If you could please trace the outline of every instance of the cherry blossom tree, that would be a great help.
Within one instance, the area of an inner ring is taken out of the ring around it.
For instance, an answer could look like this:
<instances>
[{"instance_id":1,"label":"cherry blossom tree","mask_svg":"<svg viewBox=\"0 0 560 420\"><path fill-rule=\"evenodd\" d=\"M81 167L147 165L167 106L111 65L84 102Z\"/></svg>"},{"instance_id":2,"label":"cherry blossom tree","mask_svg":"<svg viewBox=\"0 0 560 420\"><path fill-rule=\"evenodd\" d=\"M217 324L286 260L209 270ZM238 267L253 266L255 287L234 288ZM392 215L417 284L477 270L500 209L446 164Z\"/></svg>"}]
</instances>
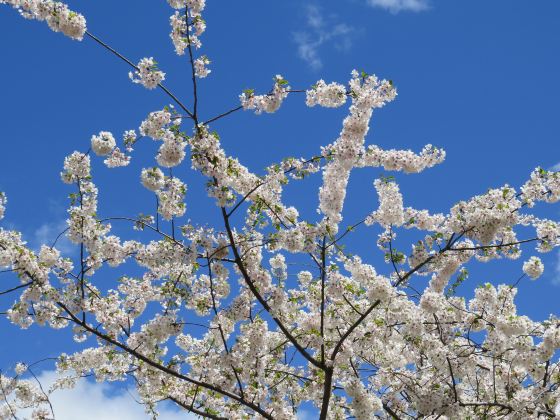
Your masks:
<instances>
[{"instance_id":1,"label":"cherry blossom tree","mask_svg":"<svg viewBox=\"0 0 560 420\"><path fill-rule=\"evenodd\" d=\"M61 177L72 189L65 234L80 253L75 260L62 256L54 242L33 251L19 232L0 227L0 267L16 276L3 278L1 295L14 295L14 303L6 312L10 321L24 329L35 323L53 329L70 328L83 349L72 354L60 354L55 363L60 379L48 390L37 382L31 366L20 362L11 374L0 374L0 418L19 418L21 410L32 410L34 419L54 418L56 410L49 402L50 393L73 386L80 376L93 375L99 381L132 381L147 412L156 415L158 402L169 401L187 412L209 419L294 419L305 402L314 404L319 419L498 418L554 418L559 398L560 366L555 355L560 346L560 324L556 316L539 323L516 313L516 284L478 287L470 301L456 294L456 287L467 280L466 264L552 251L560 245L560 223L535 216L530 210L538 202L554 203L560 199L560 174L537 167L519 188L506 185L456 203L443 215L406 206L395 178L383 175L373 183L380 202L376 208L365 209L363 219L343 228L343 208L351 171L371 166L389 172L417 173L444 162L445 151L428 144L418 153L407 150L384 150L366 140L373 112L397 98L393 82L354 70L347 84L319 82L305 90L291 88L284 77L277 75L268 94L245 89L240 95L240 105L204 120L198 112L197 82L211 73L211 59L199 53L206 24L203 15L205 0L169 0L171 37L177 55L186 55L192 71L192 103L187 105L164 85L165 75L151 56L134 63L86 29L86 18L53 0L1 0L2 4L16 8L24 18L38 20L75 41L90 40L130 66L130 79L148 89L161 89L169 96L170 105L149 113L146 119L117 139L110 131L100 131L65 158ZM309 157L283 159L260 173L253 172L225 149L212 123L240 112L275 113L289 96L305 96L308 107L349 107L338 138ZM91 159L103 159L108 168L126 166L149 138L160 145L153 165L137 174L143 187L153 192L158 204L152 215L116 217L98 214L98 190L90 167ZM203 175L221 224L210 228L185 219L187 186L172 169L187 167ZM286 185L313 176L321 178L317 219L306 220L282 197ZM365 258L347 253L343 245L362 224L370 229L387 264L374 267ZM135 267L131 275L113 279L111 288L101 287L94 274L104 267ZM117 222L153 235L158 239L126 240L111 232ZM536 280L544 271L540 258L530 255L523 265L523 275ZM412 246L396 239L406 229L419 236ZM8 199L0 194L0 219L4 214ZM410 284L414 278L423 284L421 291ZM295 263L305 260L308 270Z\"/></svg>"}]
</instances>

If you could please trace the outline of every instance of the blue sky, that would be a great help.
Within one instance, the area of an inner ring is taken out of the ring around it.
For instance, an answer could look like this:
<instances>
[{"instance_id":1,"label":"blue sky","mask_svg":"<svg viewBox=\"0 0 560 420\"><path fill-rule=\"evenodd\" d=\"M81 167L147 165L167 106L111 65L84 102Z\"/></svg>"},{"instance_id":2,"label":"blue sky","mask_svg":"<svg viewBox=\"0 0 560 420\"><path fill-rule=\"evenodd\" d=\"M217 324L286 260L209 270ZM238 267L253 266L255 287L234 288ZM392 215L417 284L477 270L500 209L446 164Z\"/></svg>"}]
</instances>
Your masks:
<instances>
[{"instance_id":1,"label":"blue sky","mask_svg":"<svg viewBox=\"0 0 560 420\"><path fill-rule=\"evenodd\" d=\"M560 164L560 121L557 104L560 93L559 17L560 3L554 0L531 1L511 0L340 0L267 2L255 0L240 2L209 0L204 15L208 25L201 52L212 60L210 77L200 82L201 110L204 120L237 105L239 93L246 87L268 92L275 74L282 74L295 89L306 88L319 79L345 82L354 68L393 80L399 91L397 100L375 114L367 141L385 148L409 148L418 151L428 142L447 149L446 162L419 175L396 174L408 206L446 212L454 202L507 183L518 188L536 165L550 168ZM135 128L148 113L170 103L161 91L149 91L129 82L127 66L88 39L78 43L51 31L42 23L25 21L7 6L0 7L0 52L2 56L0 102L1 121L0 190L8 194L9 204L3 226L20 228L33 246L55 237L64 221L69 188L58 181L63 158L74 150L87 150L91 136L104 129L119 135L125 130ZM256 171L287 156L310 156L337 137L346 110L306 109L303 96L293 96L274 116L238 113L211 126L220 132L225 149ZM99 0L88 2L75 0L68 4L87 17L89 30L135 61L152 55L167 74L166 85L189 104L191 100L189 69L184 57L176 57L168 34L170 9L165 1ZM141 168L152 164L156 145L145 142L137 147L130 167L108 171L98 160L94 166L94 181L100 186L101 214L120 216L152 211L153 197L141 188L137 179ZM54 354L71 343L67 333L33 329L32 334L22 333L0 320L0 367L21 359L30 361ZM540 319L558 311L557 297L560 280L560 264L557 252L542 255L546 274L536 282L522 281L518 297L519 312ZM350 224L377 206L372 182L380 171L364 170L353 172L344 219ZM496 262L473 269L463 293L486 281L512 283L520 276L522 260L511 262ZM206 207L202 178L184 169L182 175L189 186L186 217L201 223L216 223L219 215ZM304 214L312 218L317 204L318 177L287 193L288 198L307 207ZM363 229L349 246L366 258L374 258L376 233ZM542 217L560 218L559 205L535 209Z\"/></svg>"}]
</instances>

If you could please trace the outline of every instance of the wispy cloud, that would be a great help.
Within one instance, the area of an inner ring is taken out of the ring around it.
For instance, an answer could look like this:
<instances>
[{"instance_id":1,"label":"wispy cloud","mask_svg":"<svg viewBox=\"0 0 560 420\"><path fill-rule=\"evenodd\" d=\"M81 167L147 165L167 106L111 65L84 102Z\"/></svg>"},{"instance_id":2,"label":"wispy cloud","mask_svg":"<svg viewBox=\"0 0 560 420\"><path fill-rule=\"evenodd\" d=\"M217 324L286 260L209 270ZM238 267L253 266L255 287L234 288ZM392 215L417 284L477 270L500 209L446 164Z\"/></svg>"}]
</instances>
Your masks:
<instances>
[{"instance_id":1,"label":"wispy cloud","mask_svg":"<svg viewBox=\"0 0 560 420\"><path fill-rule=\"evenodd\" d=\"M555 171L560 171L560 162L559 162L550 168L552 169L550 170Z\"/></svg>"},{"instance_id":2,"label":"wispy cloud","mask_svg":"<svg viewBox=\"0 0 560 420\"><path fill-rule=\"evenodd\" d=\"M367 3L371 6L385 9L393 13L397 13L403 11L408 11L417 12L421 11L426 10L430 7L429 0L367 0Z\"/></svg>"},{"instance_id":3,"label":"wispy cloud","mask_svg":"<svg viewBox=\"0 0 560 420\"><path fill-rule=\"evenodd\" d=\"M51 246L56 239L67 227L66 221L64 220L53 222L47 222L38 227L33 233L29 244L31 248L37 251L40 249L41 245L46 245ZM65 235L61 235L56 242L56 247L65 257L75 251L75 248Z\"/></svg>"},{"instance_id":4,"label":"wispy cloud","mask_svg":"<svg viewBox=\"0 0 560 420\"><path fill-rule=\"evenodd\" d=\"M48 204L48 220L42 224L33 231L24 230L26 240L27 240L31 249L38 251L42 245L51 246L56 239L56 247L64 257L71 257L73 253L77 252L77 248L71 243L63 233L67 228L66 218L67 214L66 208L59 202L55 200L51 200Z\"/></svg>"},{"instance_id":5,"label":"wispy cloud","mask_svg":"<svg viewBox=\"0 0 560 420\"><path fill-rule=\"evenodd\" d=\"M152 418L144 412L144 406L138 403L133 396L124 389L114 384L102 383L97 383L90 380L82 379L77 384L75 388L55 391L50 397L54 412L57 420L100 420L139 420ZM176 410L169 406L158 407L160 420L194 420L196 416L188 414L183 411ZM56 372L48 371L41 374L38 378L44 388L48 389L54 382L56 378Z\"/></svg>"},{"instance_id":6,"label":"wispy cloud","mask_svg":"<svg viewBox=\"0 0 560 420\"><path fill-rule=\"evenodd\" d=\"M309 420L316 419L317 417L317 412L314 413L309 410L302 409L304 410L299 410L297 413L297 420Z\"/></svg>"},{"instance_id":7,"label":"wispy cloud","mask_svg":"<svg viewBox=\"0 0 560 420\"><path fill-rule=\"evenodd\" d=\"M345 23L337 22L337 16L325 16L319 6L315 5L307 5L304 10L305 12L306 24L304 30L293 33L294 41L297 45L298 56L305 61L313 70L319 70L323 65L320 55L321 48L328 44L332 45L339 50L346 50L350 48L352 43L352 37L355 33L354 29Z\"/></svg>"},{"instance_id":8,"label":"wispy cloud","mask_svg":"<svg viewBox=\"0 0 560 420\"><path fill-rule=\"evenodd\" d=\"M153 418L146 414L143 405L138 402L139 398L135 391L129 392L117 383L98 383L89 379L81 378L73 389L59 389L50 394L49 399L52 405L56 420L144 420ZM177 408L171 404L159 403L157 409L159 415L157 420L195 420L200 418L193 414ZM54 384L58 376L55 371L44 371L36 377L46 391ZM317 413L307 409L298 410L297 420L310 420L317 418ZM21 410L17 414L30 417L32 410Z\"/></svg>"},{"instance_id":9,"label":"wispy cloud","mask_svg":"<svg viewBox=\"0 0 560 420\"><path fill-rule=\"evenodd\" d=\"M558 251L557 256L555 271L555 274L552 280L552 283L556 285L560 285L560 251Z\"/></svg>"}]
</instances>

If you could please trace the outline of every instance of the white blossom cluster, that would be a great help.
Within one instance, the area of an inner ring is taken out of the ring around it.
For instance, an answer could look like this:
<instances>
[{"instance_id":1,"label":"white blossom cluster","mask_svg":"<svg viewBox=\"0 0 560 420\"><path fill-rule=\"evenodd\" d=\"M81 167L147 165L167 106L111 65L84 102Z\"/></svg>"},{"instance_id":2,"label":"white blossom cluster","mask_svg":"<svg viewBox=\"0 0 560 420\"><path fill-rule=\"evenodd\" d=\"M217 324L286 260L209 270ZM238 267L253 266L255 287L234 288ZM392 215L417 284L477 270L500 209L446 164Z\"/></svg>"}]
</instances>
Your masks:
<instances>
[{"instance_id":1,"label":"white blossom cluster","mask_svg":"<svg viewBox=\"0 0 560 420\"><path fill-rule=\"evenodd\" d=\"M156 61L152 57L141 59L139 63L138 63L134 72L129 72L129 77L133 83L141 84L148 89L153 89L157 87L165 78L165 73L158 69Z\"/></svg>"},{"instance_id":2,"label":"white blossom cluster","mask_svg":"<svg viewBox=\"0 0 560 420\"><path fill-rule=\"evenodd\" d=\"M353 414L357 420L366 420L372 418L372 416L382 408L381 401L378 397L368 392L363 386L360 380L355 378L345 388L348 394L352 399L352 408Z\"/></svg>"},{"instance_id":3,"label":"white blossom cluster","mask_svg":"<svg viewBox=\"0 0 560 420\"><path fill-rule=\"evenodd\" d=\"M366 220L366 224L371 224L375 221L385 226L392 226L399 227L403 225L405 221L404 216L403 199L398 186L396 183L390 180L382 179L376 179L374 185L379 197L379 209L375 212Z\"/></svg>"},{"instance_id":4,"label":"white blossom cluster","mask_svg":"<svg viewBox=\"0 0 560 420\"><path fill-rule=\"evenodd\" d=\"M54 417L50 407L49 396L39 385L31 379L22 379L21 374L25 373L26 367L22 364L18 364L15 369L16 375L11 377L0 374L0 397L3 402L0 406L0 419L20 418L18 416L26 412L31 414L31 419L36 420L44 420Z\"/></svg>"},{"instance_id":5,"label":"white blossom cluster","mask_svg":"<svg viewBox=\"0 0 560 420\"><path fill-rule=\"evenodd\" d=\"M122 151L117 147L115 147L110 154L104 161L105 165L110 168L121 167L128 166L131 158Z\"/></svg>"},{"instance_id":6,"label":"white blossom cluster","mask_svg":"<svg viewBox=\"0 0 560 420\"><path fill-rule=\"evenodd\" d=\"M168 131L163 139L163 142L156 157L158 164L164 167L170 168L178 165L182 162L186 155L185 151L186 143L182 136L178 135L174 132Z\"/></svg>"},{"instance_id":7,"label":"white blossom cluster","mask_svg":"<svg viewBox=\"0 0 560 420\"><path fill-rule=\"evenodd\" d=\"M127 166L130 162L130 156L128 156L117 147L116 146L116 141L111 132L102 131L97 135L92 136L91 143L91 148L96 155L101 156L108 156L104 161L107 167L111 168ZM125 134L125 144L128 149L130 149L129 144L132 144L135 140L135 135L134 131L127 131Z\"/></svg>"},{"instance_id":8,"label":"white blossom cluster","mask_svg":"<svg viewBox=\"0 0 560 420\"><path fill-rule=\"evenodd\" d=\"M193 46L197 49L201 48L202 44L200 38L206 29L206 24L201 14L205 7L205 0L168 0L169 5L175 9L179 9L170 17L171 32L170 35L177 54L184 55L186 49ZM193 69L196 77L204 78L212 71L207 68L211 61L204 55L192 60L192 48L190 51Z\"/></svg>"},{"instance_id":9,"label":"white blossom cluster","mask_svg":"<svg viewBox=\"0 0 560 420\"><path fill-rule=\"evenodd\" d=\"M517 197L515 190L507 185L503 187L489 190L486 194L474 197L467 201L462 201L455 205L451 210L449 224L451 229L455 232L460 232L467 231L470 238L478 240L484 244L488 244L498 236L512 236L511 227L519 223L519 217L518 212L513 210L520 208L522 203Z\"/></svg>"},{"instance_id":10,"label":"white blossom cluster","mask_svg":"<svg viewBox=\"0 0 560 420\"><path fill-rule=\"evenodd\" d=\"M547 171L541 168L536 168L532 173L530 179L520 188L523 195L523 200L529 207L533 207L534 203L540 201L545 201L549 203L554 203L560 201L560 172Z\"/></svg>"},{"instance_id":11,"label":"white blossom cluster","mask_svg":"<svg viewBox=\"0 0 560 420\"><path fill-rule=\"evenodd\" d=\"M186 22L189 19L186 14L176 11L170 18L171 31L170 36L174 45L176 53L179 55L184 55L189 45L189 39L191 45L198 49L201 48L202 44L199 38L206 29L206 23L200 14L194 14L194 9L190 9L190 21L188 27Z\"/></svg>"},{"instance_id":12,"label":"white blossom cluster","mask_svg":"<svg viewBox=\"0 0 560 420\"><path fill-rule=\"evenodd\" d=\"M319 192L319 209L328 219L336 233L338 223L342 220L341 212L343 207L350 171L356 166L359 156L363 153L365 137L369 129L369 122L372 116L374 108L379 108L396 98L396 91L390 82L384 80L380 81L377 77L369 75L362 77L354 70L349 84L352 103L349 116L344 119L342 132L339 137L333 144L325 149L334 155L332 161L327 164L323 171L323 184Z\"/></svg>"},{"instance_id":13,"label":"white blossom cluster","mask_svg":"<svg viewBox=\"0 0 560 420\"><path fill-rule=\"evenodd\" d=\"M169 220L174 217L180 217L186 212L186 206L184 202L184 198L186 193L186 185L177 178L171 178L165 181L164 187L156 191L159 201L159 205L158 212L162 215L165 220Z\"/></svg>"},{"instance_id":14,"label":"white blossom cluster","mask_svg":"<svg viewBox=\"0 0 560 420\"><path fill-rule=\"evenodd\" d=\"M62 181L68 184L78 182L81 180L90 178L90 172L91 168L90 163L90 157L87 155L79 152L75 152L65 158L64 163L64 170L61 174Z\"/></svg>"},{"instance_id":15,"label":"white blossom cluster","mask_svg":"<svg viewBox=\"0 0 560 420\"><path fill-rule=\"evenodd\" d=\"M91 147L95 154L99 156L105 156L111 153L116 146L116 142L114 137L111 132L102 131L97 135L93 135L91 141Z\"/></svg>"},{"instance_id":16,"label":"white blossom cluster","mask_svg":"<svg viewBox=\"0 0 560 420\"><path fill-rule=\"evenodd\" d=\"M202 56L194 60L194 65L195 73L196 77L203 78L207 77L208 75L211 71L206 67L210 64L210 60L205 56Z\"/></svg>"},{"instance_id":17,"label":"white blossom cluster","mask_svg":"<svg viewBox=\"0 0 560 420\"><path fill-rule=\"evenodd\" d=\"M434 166L443 162L445 158L445 151L441 149L428 144L423 149L418 155L409 150L384 150L376 145L369 145L360 159L357 165L359 167L381 167L388 171L402 171L406 173L417 173Z\"/></svg>"},{"instance_id":18,"label":"white blossom cluster","mask_svg":"<svg viewBox=\"0 0 560 420\"><path fill-rule=\"evenodd\" d=\"M306 104L310 107L317 105L324 107L334 108L342 106L346 103L346 87L335 82L327 84L321 79L311 89L306 91Z\"/></svg>"},{"instance_id":19,"label":"white blossom cluster","mask_svg":"<svg viewBox=\"0 0 560 420\"><path fill-rule=\"evenodd\" d=\"M541 260L537 256L532 256L528 261L524 262L523 267L523 272L527 275L534 280L541 276L544 271L544 266Z\"/></svg>"},{"instance_id":20,"label":"white blossom cluster","mask_svg":"<svg viewBox=\"0 0 560 420\"><path fill-rule=\"evenodd\" d=\"M189 46L187 35L187 28L186 19L185 15L177 11L170 17L171 32L170 36L174 45L176 53L179 55L183 55L185 53L185 49Z\"/></svg>"},{"instance_id":21,"label":"white blossom cluster","mask_svg":"<svg viewBox=\"0 0 560 420\"><path fill-rule=\"evenodd\" d=\"M141 135L150 137L156 140L162 139L166 132L163 128L167 125L171 123L171 114L168 110L158 111L152 112L148 115L147 119L142 122L139 129Z\"/></svg>"},{"instance_id":22,"label":"white blossom cluster","mask_svg":"<svg viewBox=\"0 0 560 420\"><path fill-rule=\"evenodd\" d=\"M175 9L180 9L187 8L195 15L199 15L205 7L205 0L167 0L170 6Z\"/></svg>"},{"instance_id":23,"label":"white blossom cluster","mask_svg":"<svg viewBox=\"0 0 560 420\"><path fill-rule=\"evenodd\" d=\"M163 188L165 184L165 176L161 169L157 167L152 167L154 168L142 169L141 176L141 181L143 186L152 191L157 191Z\"/></svg>"},{"instance_id":24,"label":"white blossom cluster","mask_svg":"<svg viewBox=\"0 0 560 420\"><path fill-rule=\"evenodd\" d=\"M535 227L536 232L537 236L540 240L537 250L540 252L550 252L556 247L560 245L560 223L551 220L532 218L532 223Z\"/></svg>"},{"instance_id":25,"label":"white blossom cluster","mask_svg":"<svg viewBox=\"0 0 560 420\"><path fill-rule=\"evenodd\" d=\"M86 31L86 20L83 15L70 10L65 3L49 0L0 0L0 4L7 4L19 10L21 15L27 19L33 19L46 22L51 29L56 32L61 32L65 35L73 39L81 41Z\"/></svg>"},{"instance_id":26,"label":"white blossom cluster","mask_svg":"<svg viewBox=\"0 0 560 420\"><path fill-rule=\"evenodd\" d=\"M273 113L279 109L283 101L288 95L290 88L287 81L280 75L276 75L274 78L274 85L272 90L269 94L263 95L255 95L253 90L250 89L243 92L240 96L241 104L245 110L255 110L255 114L261 114L262 112Z\"/></svg>"},{"instance_id":27,"label":"white blossom cluster","mask_svg":"<svg viewBox=\"0 0 560 420\"><path fill-rule=\"evenodd\" d=\"M136 142L138 138L135 130L128 130L124 132L123 137L123 141L125 148L126 152L132 152L133 150L133 146Z\"/></svg>"}]
</instances>

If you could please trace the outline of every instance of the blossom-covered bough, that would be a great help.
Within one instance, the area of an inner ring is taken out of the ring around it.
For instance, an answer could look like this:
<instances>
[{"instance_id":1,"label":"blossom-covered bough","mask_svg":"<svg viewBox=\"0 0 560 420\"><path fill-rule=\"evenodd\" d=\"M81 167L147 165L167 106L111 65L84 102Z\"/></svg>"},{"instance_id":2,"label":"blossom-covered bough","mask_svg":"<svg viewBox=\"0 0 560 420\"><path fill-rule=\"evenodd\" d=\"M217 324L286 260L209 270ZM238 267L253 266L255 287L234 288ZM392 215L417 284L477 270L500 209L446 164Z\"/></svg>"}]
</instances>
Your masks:
<instances>
[{"instance_id":1,"label":"blossom-covered bough","mask_svg":"<svg viewBox=\"0 0 560 420\"><path fill-rule=\"evenodd\" d=\"M74 187L65 234L80 251L76 261L61 256L55 245L43 245L38 254L28 247L19 232L0 228L0 266L19 277L19 285L9 277L3 278L1 295L18 295L7 316L23 329L35 323L53 328L71 328L84 350L59 356L56 363L60 378L51 389L42 389L25 363L16 366L14 375L0 374L0 418L18 418L22 410L33 410L33 418L46 419L56 415L47 398L55 389L71 387L78 377L92 374L100 381L132 380L147 411L155 414L158 402L171 401L180 408L209 419L293 419L306 401L314 404L319 419L500 418L554 418L559 399L560 368L555 354L560 347L560 322L554 317L539 323L515 312L516 285L479 286L469 302L455 294L456 286L467 279L467 262L521 257L522 246L536 245L536 252L549 252L560 244L560 224L534 216L528 210L538 202L554 203L560 199L560 174L537 168L519 190L507 185L455 204L446 215L406 207L395 178L383 176L373 182L380 201L377 209L364 209L364 219L341 229L343 207L350 174L355 168L376 167L389 171L418 172L443 162L446 152L429 144L419 153L403 150L385 150L365 142L372 113L397 97L394 83L354 71L348 85L320 81L306 91L291 89L283 76L275 76L271 92L260 95L249 89L240 94L241 105L204 121L198 113L197 79L208 76L210 59L197 53L206 24L202 16L205 0L171 0L171 36L177 55L187 54L192 70L192 107L187 107L162 84L166 77L152 57L135 64L85 29L85 18L61 3L48 0L2 0L27 18L46 21L50 28L77 40L88 39L98 43L131 66L131 79L149 89L160 88L169 95L173 105L149 113L138 129L125 132L121 148L111 132L93 134L88 152L72 152L64 161L62 180ZM351 103L338 138L309 159L284 159L259 176L228 153L209 124L243 109L273 114L290 94L305 93L307 106L338 107ZM97 214L97 189L90 170L90 160L100 155L109 168L127 166L139 139L150 138L161 144L153 165L139 174L142 185L156 195L158 206L154 215L131 217L105 217ZM190 166L207 178L207 194L214 200L223 225L210 227L184 222L187 187L172 168ZM315 174L322 174L317 220L302 220L296 207L286 204L282 196L285 185ZM377 244L387 264L376 268L362 258L346 254L342 245L359 225L375 226L379 233ZM101 287L94 274L102 267L135 266L134 274L115 279L112 288ZM111 223L124 223L157 236L158 240L124 240L112 234ZM405 228L422 232L408 255L397 250L397 234ZM534 279L543 273L542 261L533 255L523 265L524 275ZM297 271L291 261L309 261L310 270ZM0 218L5 214L6 195L0 195ZM418 291L410 282L419 275L423 290ZM519 232L534 232L529 237L517 237Z\"/></svg>"}]
</instances>

